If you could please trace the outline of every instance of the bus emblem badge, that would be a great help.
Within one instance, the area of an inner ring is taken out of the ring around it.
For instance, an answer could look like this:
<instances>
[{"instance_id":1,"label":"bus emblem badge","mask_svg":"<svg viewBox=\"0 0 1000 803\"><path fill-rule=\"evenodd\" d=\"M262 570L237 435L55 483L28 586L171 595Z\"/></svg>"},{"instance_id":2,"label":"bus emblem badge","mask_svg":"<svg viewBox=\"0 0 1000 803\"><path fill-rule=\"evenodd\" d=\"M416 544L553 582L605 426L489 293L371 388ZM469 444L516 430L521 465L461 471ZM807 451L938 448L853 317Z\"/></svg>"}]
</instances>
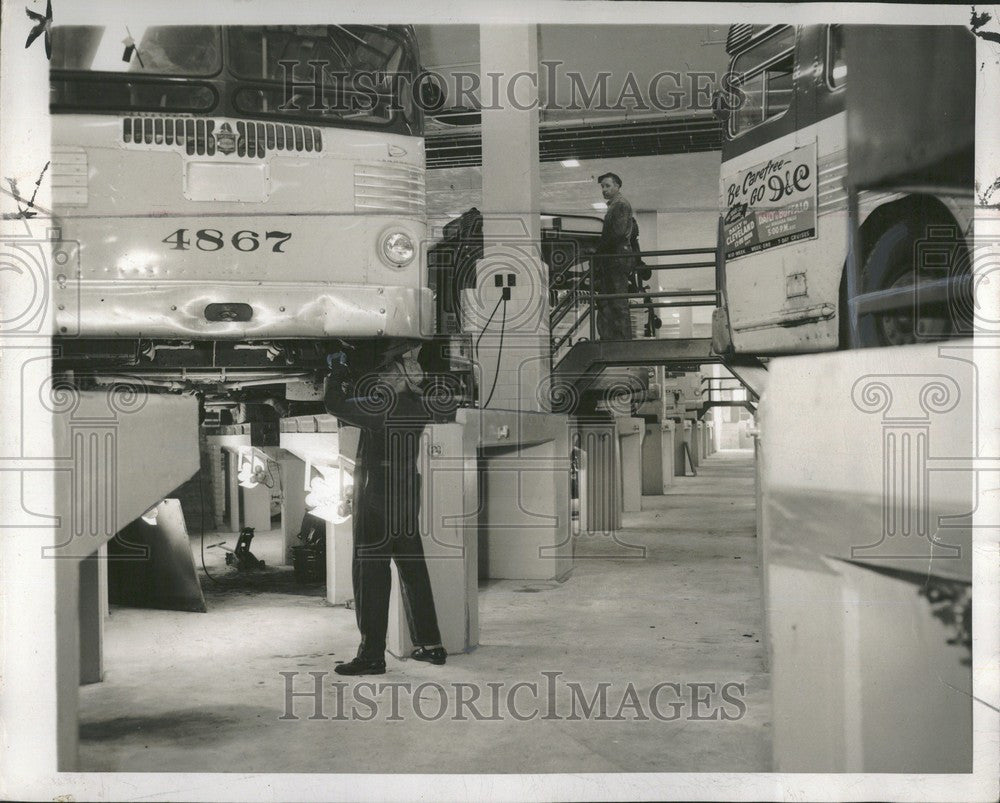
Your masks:
<instances>
[{"instance_id":1,"label":"bus emblem badge","mask_svg":"<svg viewBox=\"0 0 1000 803\"><path fill-rule=\"evenodd\" d=\"M214 134L215 143L217 150L226 155L232 154L236 149L238 139L238 135L233 131L228 123L223 123L219 131Z\"/></svg>"}]
</instances>

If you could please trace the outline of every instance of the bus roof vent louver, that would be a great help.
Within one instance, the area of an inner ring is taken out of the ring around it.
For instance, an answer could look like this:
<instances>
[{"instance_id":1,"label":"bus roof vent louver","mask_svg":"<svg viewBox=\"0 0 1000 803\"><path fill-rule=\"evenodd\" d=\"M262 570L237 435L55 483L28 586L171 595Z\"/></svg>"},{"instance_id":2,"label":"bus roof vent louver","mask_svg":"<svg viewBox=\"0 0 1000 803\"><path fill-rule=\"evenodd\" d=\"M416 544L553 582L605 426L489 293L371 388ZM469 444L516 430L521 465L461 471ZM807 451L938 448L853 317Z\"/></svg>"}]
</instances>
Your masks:
<instances>
[{"instance_id":1,"label":"bus roof vent louver","mask_svg":"<svg viewBox=\"0 0 1000 803\"><path fill-rule=\"evenodd\" d=\"M753 36L755 32L755 26L751 24L732 24L727 34L726 45L726 50L727 54L731 55L742 48Z\"/></svg>"},{"instance_id":2,"label":"bus roof vent louver","mask_svg":"<svg viewBox=\"0 0 1000 803\"><path fill-rule=\"evenodd\" d=\"M124 144L149 145L162 145L172 149L184 150L188 155L209 156L217 155L261 159L269 152L318 153L322 151L322 136L320 128L267 122L239 121L233 123L198 117L180 117L144 116L124 118L122 134Z\"/></svg>"}]
</instances>

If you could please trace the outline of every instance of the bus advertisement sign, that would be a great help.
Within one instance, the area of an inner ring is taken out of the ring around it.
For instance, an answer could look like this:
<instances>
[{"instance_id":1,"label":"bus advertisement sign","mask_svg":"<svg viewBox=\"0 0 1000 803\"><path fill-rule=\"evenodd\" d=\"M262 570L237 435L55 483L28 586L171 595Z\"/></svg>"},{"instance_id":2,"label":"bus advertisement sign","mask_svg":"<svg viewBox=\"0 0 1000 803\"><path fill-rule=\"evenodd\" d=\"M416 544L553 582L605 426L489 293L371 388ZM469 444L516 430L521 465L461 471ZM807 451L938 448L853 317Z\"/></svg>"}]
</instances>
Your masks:
<instances>
[{"instance_id":1,"label":"bus advertisement sign","mask_svg":"<svg viewBox=\"0 0 1000 803\"><path fill-rule=\"evenodd\" d=\"M801 240L815 238L817 209L816 188L817 159L816 146L815 142L723 178L720 185L724 222L725 252L727 260Z\"/></svg>"}]
</instances>

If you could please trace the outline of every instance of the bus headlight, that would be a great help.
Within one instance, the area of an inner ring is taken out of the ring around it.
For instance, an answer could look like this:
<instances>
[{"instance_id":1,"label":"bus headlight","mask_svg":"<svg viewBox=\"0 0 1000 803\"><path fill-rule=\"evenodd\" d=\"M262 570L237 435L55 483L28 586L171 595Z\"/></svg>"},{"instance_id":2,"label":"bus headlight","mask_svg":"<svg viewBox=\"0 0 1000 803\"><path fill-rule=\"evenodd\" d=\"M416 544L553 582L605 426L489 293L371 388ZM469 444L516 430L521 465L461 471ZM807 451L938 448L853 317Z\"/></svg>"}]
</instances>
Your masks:
<instances>
[{"instance_id":1,"label":"bus headlight","mask_svg":"<svg viewBox=\"0 0 1000 803\"><path fill-rule=\"evenodd\" d=\"M381 253L385 261L392 267L402 267L410 263L415 255L415 248L411 237L403 232L391 232L383 237L381 245Z\"/></svg>"}]
</instances>

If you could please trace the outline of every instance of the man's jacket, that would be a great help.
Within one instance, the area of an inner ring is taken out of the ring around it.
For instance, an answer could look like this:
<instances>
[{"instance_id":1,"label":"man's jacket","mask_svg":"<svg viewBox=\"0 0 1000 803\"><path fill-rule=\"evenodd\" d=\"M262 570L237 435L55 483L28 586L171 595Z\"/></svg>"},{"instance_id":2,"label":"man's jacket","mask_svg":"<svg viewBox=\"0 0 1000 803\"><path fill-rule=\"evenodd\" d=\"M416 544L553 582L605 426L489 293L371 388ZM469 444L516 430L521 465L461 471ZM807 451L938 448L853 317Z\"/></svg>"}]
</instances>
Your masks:
<instances>
[{"instance_id":1,"label":"man's jacket","mask_svg":"<svg viewBox=\"0 0 1000 803\"><path fill-rule=\"evenodd\" d=\"M633 216L631 204L620 192L608 204L601 235L596 245L596 254L631 254L631 238L633 226ZM612 261L623 270L633 267L634 258Z\"/></svg>"},{"instance_id":2,"label":"man's jacket","mask_svg":"<svg viewBox=\"0 0 1000 803\"><path fill-rule=\"evenodd\" d=\"M396 393L389 391L349 397L350 384L331 376L327 383L324 399L326 410L344 423L362 429L354 478L356 525L367 519L386 523L390 531L402 534L416 534L420 497L420 476L417 468L421 438L426 424L434 420L420 396L409 389Z\"/></svg>"}]
</instances>

